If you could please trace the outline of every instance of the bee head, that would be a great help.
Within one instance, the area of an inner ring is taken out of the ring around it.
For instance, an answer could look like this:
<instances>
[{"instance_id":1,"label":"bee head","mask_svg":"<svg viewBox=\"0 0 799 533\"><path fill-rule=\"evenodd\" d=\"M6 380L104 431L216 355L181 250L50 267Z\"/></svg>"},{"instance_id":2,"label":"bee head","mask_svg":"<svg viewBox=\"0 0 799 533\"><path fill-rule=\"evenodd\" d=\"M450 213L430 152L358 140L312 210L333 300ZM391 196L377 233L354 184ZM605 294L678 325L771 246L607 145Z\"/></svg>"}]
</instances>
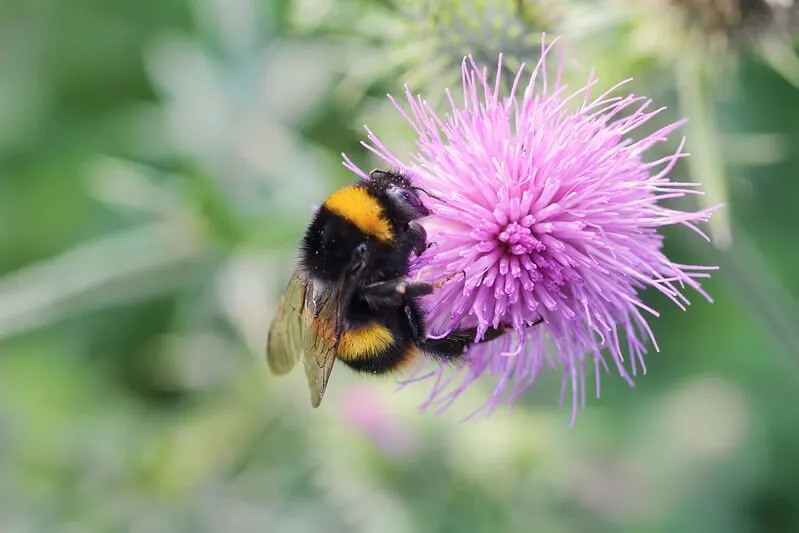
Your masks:
<instances>
[{"instance_id":1,"label":"bee head","mask_svg":"<svg viewBox=\"0 0 799 533\"><path fill-rule=\"evenodd\" d=\"M409 178L398 172L377 169L370 172L370 179L366 186L384 205L389 211L393 219L401 224L430 215L430 211L422 202L418 194L422 189L413 185Z\"/></svg>"}]
</instances>

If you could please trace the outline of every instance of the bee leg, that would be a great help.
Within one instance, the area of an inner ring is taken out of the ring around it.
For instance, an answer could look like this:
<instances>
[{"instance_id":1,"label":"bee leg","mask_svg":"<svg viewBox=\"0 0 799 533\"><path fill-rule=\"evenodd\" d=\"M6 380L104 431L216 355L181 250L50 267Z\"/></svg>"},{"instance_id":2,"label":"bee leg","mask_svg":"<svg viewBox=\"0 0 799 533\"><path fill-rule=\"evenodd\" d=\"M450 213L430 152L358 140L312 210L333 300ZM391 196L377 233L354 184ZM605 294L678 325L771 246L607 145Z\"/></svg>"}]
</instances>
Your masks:
<instances>
[{"instance_id":1,"label":"bee leg","mask_svg":"<svg viewBox=\"0 0 799 533\"><path fill-rule=\"evenodd\" d=\"M434 284L425 283L421 282L417 283L409 283L404 281L394 280L390 280L367 285L363 288L362 293L368 302L381 303L379 302L395 303L397 308L406 297L412 297L424 296L432 293L436 287Z\"/></svg>"},{"instance_id":2,"label":"bee leg","mask_svg":"<svg viewBox=\"0 0 799 533\"><path fill-rule=\"evenodd\" d=\"M445 337L438 339L427 338L420 345L424 352L437 359L444 361L455 361L461 358L473 344L476 344L474 340L476 332L476 327L467 329L454 331ZM478 343L488 342L497 338L505 333L505 328L490 328L485 333L483 337Z\"/></svg>"},{"instance_id":3,"label":"bee leg","mask_svg":"<svg viewBox=\"0 0 799 533\"><path fill-rule=\"evenodd\" d=\"M392 280L373 283L363 287L362 292L364 298L373 308L383 306L399 307L405 298L414 298L429 295L442 286L460 272L450 275L434 283L416 282L408 282L397 280Z\"/></svg>"},{"instance_id":4,"label":"bee leg","mask_svg":"<svg viewBox=\"0 0 799 533\"><path fill-rule=\"evenodd\" d=\"M426 339L426 335L424 322L424 318L416 307L410 301L406 301L403 309L414 343L421 347L424 343Z\"/></svg>"},{"instance_id":5,"label":"bee leg","mask_svg":"<svg viewBox=\"0 0 799 533\"><path fill-rule=\"evenodd\" d=\"M419 345L425 352L438 359L445 361L454 361L461 357L473 344L480 344L494 340L504 334L512 326L506 325L501 325L497 328L489 328L478 342L474 341L477 330L475 327L454 331L445 337L440 339L426 339ZM533 326L543 322L543 318L539 318L527 326Z\"/></svg>"},{"instance_id":6,"label":"bee leg","mask_svg":"<svg viewBox=\"0 0 799 533\"><path fill-rule=\"evenodd\" d=\"M407 237L414 253L418 256L422 254L429 246L427 242L427 235L426 231L422 225L416 221L411 221L408 225Z\"/></svg>"},{"instance_id":7,"label":"bee leg","mask_svg":"<svg viewBox=\"0 0 799 533\"><path fill-rule=\"evenodd\" d=\"M423 342L419 343L420 348L427 354L432 357L441 361L448 362L456 361L462 357L473 342L474 334L467 331L455 331L444 337L436 339L430 338L426 338Z\"/></svg>"},{"instance_id":8,"label":"bee leg","mask_svg":"<svg viewBox=\"0 0 799 533\"><path fill-rule=\"evenodd\" d=\"M498 328L489 328L480 340L475 342L474 339L478 329L474 327L458 331L458 335L464 335L470 339L469 345L475 344L479 344L491 341L499 337L506 332L508 328L505 326L501 326Z\"/></svg>"},{"instance_id":9,"label":"bee leg","mask_svg":"<svg viewBox=\"0 0 799 533\"><path fill-rule=\"evenodd\" d=\"M511 326L507 324L502 324L497 328L489 328L484 334L481 340L476 342L473 341L469 344L479 344L493 340L505 333ZM473 340L476 334L477 328L473 327L460 331L469 336ZM543 322L543 318L539 318L527 325L529 328Z\"/></svg>"},{"instance_id":10,"label":"bee leg","mask_svg":"<svg viewBox=\"0 0 799 533\"><path fill-rule=\"evenodd\" d=\"M385 307L390 307L397 308L402 304L406 291L407 283L397 280L391 280L366 285L362 290L363 297L372 308Z\"/></svg>"},{"instance_id":11,"label":"bee leg","mask_svg":"<svg viewBox=\"0 0 799 533\"><path fill-rule=\"evenodd\" d=\"M419 282L415 283L410 283L406 284L403 290L404 294L411 298L419 297L428 295L433 293L436 287L434 284Z\"/></svg>"},{"instance_id":12,"label":"bee leg","mask_svg":"<svg viewBox=\"0 0 799 533\"><path fill-rule=\"evenodd\" d=\"M440 288L457 275L463 273L465 276L465 272L456 272L444 278L432 283L420 282L413 282L409 283L401 282L398 285L397 290L402 293L412 298L423 296L431 294L436 290Z\"/></svg>"}]
</instances>

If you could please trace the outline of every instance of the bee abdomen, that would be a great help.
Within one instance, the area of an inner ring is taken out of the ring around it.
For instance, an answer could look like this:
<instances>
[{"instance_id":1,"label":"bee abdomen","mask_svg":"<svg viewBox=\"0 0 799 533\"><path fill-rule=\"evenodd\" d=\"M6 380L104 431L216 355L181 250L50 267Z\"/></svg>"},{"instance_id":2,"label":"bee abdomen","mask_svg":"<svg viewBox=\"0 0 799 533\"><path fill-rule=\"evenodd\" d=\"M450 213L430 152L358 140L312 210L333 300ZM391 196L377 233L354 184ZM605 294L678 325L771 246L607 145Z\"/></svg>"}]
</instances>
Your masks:
<instances>
[{"instance_id":1,"label":"bee abdomen","mask_svg":"<svg viewBox=\"0 0 799 533\"><path fill-rule=\"evenodd\" d=\"M342 333L336 354L338 358L345 362L355 361L372 358L384 352L393 345L395 341L394 336L389 328L376 322L373 322L356 329L346 330Z\"/></svg>"},{"instance_id":2,"label":"bee abdomen","mask_svg":"<svg viewBox=\"0 0 799 533\"><path fill-rule=\"evenodd\" d=\"M387 327L375 324L368 326L368 330L361 329L348 332L341 339L337 356L341 361L354 370L362 373L373 374L385 374L404 370L414 362L421 353L420 349L414 344L394 335ZM381 342L386 339L385 334L391 335L391 342ZM380 338L380 343L370 343L369 340ZM347 345L343 344L345 340L349 341Z\"/></svg>"}]
</instances>

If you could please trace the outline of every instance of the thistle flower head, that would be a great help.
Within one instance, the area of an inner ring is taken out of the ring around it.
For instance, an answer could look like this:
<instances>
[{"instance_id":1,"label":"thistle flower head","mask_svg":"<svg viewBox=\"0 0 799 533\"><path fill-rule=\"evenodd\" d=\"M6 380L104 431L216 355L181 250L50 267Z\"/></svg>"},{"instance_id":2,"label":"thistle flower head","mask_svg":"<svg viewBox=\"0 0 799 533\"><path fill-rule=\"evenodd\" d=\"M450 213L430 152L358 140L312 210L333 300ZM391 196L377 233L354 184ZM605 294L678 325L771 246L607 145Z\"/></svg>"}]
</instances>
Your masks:
<instances>
[{"instance_id":1,"label":"thistle flower head","mask_svg":"<svg viewBox=\"0 0 799 533\"><path fill-rule=\"evenodd\" d=\"M679 223L700 232L693 223L709 219L710 211L685 212L662 206L661 201L698 193L697 184L673 182L667 177L678 160L686 155L681 149L663 158L647 162L644 155L678 128L682 122L670 124L635 141L632 134L660 112L643 97L612 95L623 83L603 94L592 95L595 79L570 94L561 82L560 55L555 77L548 75L546 63L552 47L543 47L542 57L530 75L522 67L503 94L501 58L494 81L468 57L462 65L463 101L448 93L451 110L441 117L421 98L406 92L409 111L394 103L418 134L417 151L410 162L400 161L370 130L368 147L388 164L407 173L430 194L427 205L434 214L424 221L432 246L418 260L417 277L433 281L459 272L426 302L432 336L441 336L462 327L476 327L478 341L490 327L508 326L511 333L469 349L467 366L448 375L443 368L434 369L435 384L428 403L445 407L482 374L494 375L497 386L485 405L489 410L503 401L513 401L546 368L562 370L564 390L570 385L575 417L577 403L585 401L585 364L595 366L599 394L599 366L609 369L606 357L625 381L644 368L645 341L655 342L644 315L658 315L641 301L639 291L651 286L683 309L689 302L682 292L688 287L707 297L697 281L711 268L676 264L664 255L660 227ZM360 176L366 175L347 159L345 165Z\"/></svg>"}]
</instances>

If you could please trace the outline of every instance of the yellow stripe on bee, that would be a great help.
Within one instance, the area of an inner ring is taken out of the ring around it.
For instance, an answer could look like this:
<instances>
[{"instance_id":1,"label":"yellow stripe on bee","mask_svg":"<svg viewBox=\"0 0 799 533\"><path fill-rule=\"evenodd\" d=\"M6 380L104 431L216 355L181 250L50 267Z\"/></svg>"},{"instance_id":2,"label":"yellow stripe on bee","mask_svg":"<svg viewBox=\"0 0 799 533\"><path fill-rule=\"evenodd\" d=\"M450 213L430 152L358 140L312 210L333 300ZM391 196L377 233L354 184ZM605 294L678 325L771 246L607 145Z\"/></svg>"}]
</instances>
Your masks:
<instances>
[{"instance_id":1,"label":"yellow stripe on bee","mask_svg":"<svg viewBox=\"0 0 799 533\"><path fill-rule=\"evenodd\" d=\"M324 204L330 211L352 223L366 234L384 242L391 242L393 238L393 232L390 222L383 216L383 209L378 200L371 195L364 187L355 185L343 188L330 195L326 200Z\"/></svg>"},{"instance_id":2,"label":"yellow stripe on bee","mask_svg":"<svg viewBox=\"0 0 799 533\"><path fill-rule=\"evenodd\" d=\"M352 360L367 359L376 355L391 346L394 341L393 333L386 327L376 322L372 322L358 329L346 330L342 333L338 346L336 355L343 360ZM330 322L317 319L311 322L311 326L315 333L321 337L326 343L333 344L334 336Z\"/></svg>"},{"instance_id":3,"label":"yellow stripe on bee","mask_svg":"<svg viewBox=\"0 0 799 533\"><path fill-rule=\"evenodd\" d=\"M366 359L373 357L391 346L394 340L393 336L390 330L384 326L376 323L372 323L362 328L355 330L350 330L343 333L337 351L337 355L344 360Z\"/></svg>"}]
</instances>

